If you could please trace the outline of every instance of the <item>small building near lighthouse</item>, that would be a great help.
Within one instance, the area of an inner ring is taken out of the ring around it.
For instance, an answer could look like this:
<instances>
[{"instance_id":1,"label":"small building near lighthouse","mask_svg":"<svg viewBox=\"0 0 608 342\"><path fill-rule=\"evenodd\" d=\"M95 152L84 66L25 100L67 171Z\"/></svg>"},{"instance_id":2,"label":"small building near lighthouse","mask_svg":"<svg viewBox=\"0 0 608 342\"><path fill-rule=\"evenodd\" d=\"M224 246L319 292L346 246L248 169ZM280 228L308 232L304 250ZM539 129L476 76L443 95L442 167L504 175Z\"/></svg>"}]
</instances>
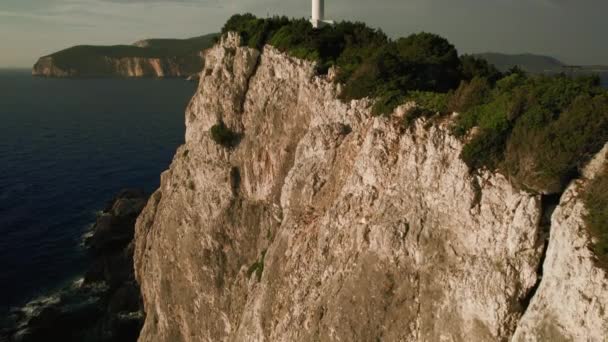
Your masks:
<instances>
[{"instance_id":1,"label":"small building near lighthouse","mask_svg":"<svg viewBox=\"0 0 608 342\"><path fill-rule=\"evenodd\" d=\"M319 28L325 25L332 25L335 23L330 20L325 20L324 0L312 0L312 13L310 21L314 28Z\"/></svg>"}]
</instances>

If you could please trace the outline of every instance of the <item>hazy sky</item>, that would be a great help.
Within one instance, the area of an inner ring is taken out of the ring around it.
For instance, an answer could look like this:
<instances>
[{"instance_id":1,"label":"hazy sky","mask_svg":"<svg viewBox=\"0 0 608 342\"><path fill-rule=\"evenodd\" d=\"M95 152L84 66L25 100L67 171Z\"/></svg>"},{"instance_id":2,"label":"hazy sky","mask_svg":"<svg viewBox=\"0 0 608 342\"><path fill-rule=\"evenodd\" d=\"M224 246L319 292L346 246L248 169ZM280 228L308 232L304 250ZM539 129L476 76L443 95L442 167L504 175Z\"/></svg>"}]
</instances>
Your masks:
<instances>
[{"instance_id":1,"label":"hazy sky","mask_svg":"<svg viewBox=\"0 0 608 342\"><path fill-rule=\"evenodd\" d=\"M513 53L529 52L552 55L568 63L583 64L608 64L608 46L606 36L608 32L608 0L326 0L326 16L339 20L359 20L382 29L393 37L421 31L437 33L447 38L463 53L491 51ZM283 14L293 17L308 17L310 13L310 0L0 0L0 67L30 67L38 57L77 44L126 44L144 38L184 38L218 31L229 16L235 13L251 12L260 16Z\"/></svg>"}]
</instances>

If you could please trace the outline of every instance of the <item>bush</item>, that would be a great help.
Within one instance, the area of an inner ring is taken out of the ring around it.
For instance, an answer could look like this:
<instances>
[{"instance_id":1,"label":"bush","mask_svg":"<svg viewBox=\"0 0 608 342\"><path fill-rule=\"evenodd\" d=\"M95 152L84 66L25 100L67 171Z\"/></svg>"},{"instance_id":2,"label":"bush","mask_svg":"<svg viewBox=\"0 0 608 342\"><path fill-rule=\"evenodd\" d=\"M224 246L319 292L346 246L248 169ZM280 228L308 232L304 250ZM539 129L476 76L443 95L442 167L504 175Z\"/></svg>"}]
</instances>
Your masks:
<instances>
[{"instance_id":1,"label":"bush","mask_svg":"<svg viewBox=\"0 0 608 342\"><path fill-rule=\"evenodd\" d=\"M469 81L475 78L481 78L485 79L489 81L489 83L493 84L497 81L503 77L502 73L493 65L487 62L487 60L469 55L464 55L460 58L461 62L461 73L463 79Z\"/></svg>"},{"instance_id":2,"label":"bush","mask_svg":"<svg viewBox=\"0 0 608 342\"><path fill-rule=\"evenodd\" d=\"M366 59L352 72L352 76L345 81L345 86L342 95L343 99L353 99L368 96L380 97L390 92L399 91L404 95L409 91L415 90L441 92L445 92L456 87L459 81L459 71L460 63L455 48L444 39L438 36L426 33L417 34L388 43Z\"/></svg>"},{"instance_id":3,"label":"bush","mask_svg":"<svg viewBox=\"0 0 608 342\"><path fill-rule=\"evenodd\" d=\"M275 17L268 19L264 19L258 18L251 14L247 13L242 15L234 15L228 20L222 29L222 34L229 32L236 32L240 34L243 44L244 44L252 48L261 48L269 39L273 32L279 29L283 26L288 25L290 21L287 17Z\"/></svg>"},{"instance_id":4,"label":"bush","mask_svg":"<svg viewBox=\"0 0 608 342\"><path fill-rule=\"evenodd\" d=\"M210 131L212 139L217 143L225 147L233 147L237 145L240 140L240 135L232 131L227 127L223 121L220 121L219 123L211 127Z\"/></svg>"},{"instance_id":5,"label":"bush","mask_svg":"<svg viewBox=\"0 0 608 342\"><path fill-rule=\"evenodd\" d=\"M593 250L598 258L600 265L608 269L608 165L605 165L602 173L596 176L587 187L584 197L585 205L588 212L585 218L587 228L590 234L594 239Z\"/></svg>"},{"instance_id":6,"label":"bush","mask_svg":"<svg viewBox=\"0 0 608 342\"><path fill-rule=\"evenodd\" d=\"M406 101L412 101L416 103L418 107L420 107L434 114L438 113L441 114L446 113L448 109L448 102L452 95L452 94L430 92L420 91L410 91L406 97Z\"/></svg>"},{"instance_id":7,"label":"bush","mask_svg":"<svg viewBox=\"0 0 608 342\"><path fill-rule=\"evenodd\" d=\"M507 172L515 177L524 185L543 192L556 193L562 190L570 180L577 176L580 168L596 153L600 150L608 139L608 96L602 95L593 97L588 94L581 94L556 117L539 109L529 110L516 123L507 146L508 154L504 164Z\"/></svg>"},{"instance_id":8,"label":"bush","mask_svg":"<svg viewBox=\"0 0 608 342\"><path fill-rule=\"evenodd\" d=\"M416 106L418 107L413 108L407 113L403 119L403 126L407 128L411 126L415 121L417 119L423 117L427 117L427 118L432 116L436 113L429 110L425 108Z\"/></svg>"},{"instance_id":9,"label":"bush","mask_svg":"<svg viewBox=\"0 0 608 342\"><path fill-rule=\"evenodd\" d=\"M381 96L381 97L377 99L372 108L372 115L378 116L381 115L387 115L393 112L394 109L404 102L404 97L402 93L398 91L389 91Z\"/></svg>"},{"instance_id":10,"label":"bush","mask_svg":"<svg viewBox=\"0 0 608 342\"><path fill-rule=\"evenodd\" d=\"M593 77L573 79L562 76L553 77L545 76L525 76L519 73L514 73L497 82L496 87L488 92L487 100L476 101L459 117L454 127L454 133L458 136L463 136L473 127L479 127L480 132L466 145L462 153L463 160L473 169L482 167L501 170L517 184L528 189L548 194L560 192L572 178L576 177L579 168L593 155L599 151L608 138L608 97Z\"/></svg>"},{"instance_id":11,"label":"bush","mask_svg":"<svg viewBox=\"0 0 608 342\"><path fill-rule=\"evenodd\" d=\"M450 98L448 107L449 111L462 113L475 106L483 104L487 99L490 94L491 89L490 84L486 78L479 77L475 77L469 81L462 81L452 97Z\"/></svg>"},{"instance_id":12,"label":"bush","mask_svg":"<svg viewBox=\"0 0 608 342\"><path fill-rule=\"evenodd\" d=\"M455 48L444 39L434 34L420 33L388 43L366 59L353 70L349 78L345 80L344 89L340 97L347 100L356 99L368 96L380 99L374 109L374 114L387 114L391 112L412 92L446 92L458 85L460 63Z\"/></svg>"},{"instance_id":13,"label":"bush","mask_svg":"<svg viewBox=\"0 0 608 342\"><path fill-rule=\"evenodd\" d=\"M248 268L247 273L246 273L248 278L250 278L252 274L256 273L256 278L258 282L262 280L261 279L264 269L264 262L266 251L265 249L261 254L260 259L254 263Z\"/></svg>"}]
</instances>

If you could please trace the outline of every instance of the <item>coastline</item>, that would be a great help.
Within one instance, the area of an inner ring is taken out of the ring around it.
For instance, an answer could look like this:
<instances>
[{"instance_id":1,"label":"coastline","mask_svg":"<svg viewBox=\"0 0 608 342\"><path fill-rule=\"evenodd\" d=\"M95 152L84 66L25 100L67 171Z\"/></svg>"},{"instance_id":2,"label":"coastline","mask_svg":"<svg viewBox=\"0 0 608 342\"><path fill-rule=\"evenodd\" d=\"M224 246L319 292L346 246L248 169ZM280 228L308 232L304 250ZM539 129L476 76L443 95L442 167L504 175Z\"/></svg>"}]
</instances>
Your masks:
<instances>
[{"instance_id":1,"label":"coastline","mask_svg":"<svg viewBox=\"0 0 608 342\"><path fill-rule=\"evenodd\" d=\"M85 272L69 280L57 289L38 296L21 307L12 308L4 321L0 322L0 341L37 341L44 339L67 341L136 341L144 316L141 307L141 295L133 274L133 239L135 220L145 205L148 197L142 190L126 189L119 192L100 212L91 230L83 236L85 246L90 262Z\"/></svg>"}]
</instances>

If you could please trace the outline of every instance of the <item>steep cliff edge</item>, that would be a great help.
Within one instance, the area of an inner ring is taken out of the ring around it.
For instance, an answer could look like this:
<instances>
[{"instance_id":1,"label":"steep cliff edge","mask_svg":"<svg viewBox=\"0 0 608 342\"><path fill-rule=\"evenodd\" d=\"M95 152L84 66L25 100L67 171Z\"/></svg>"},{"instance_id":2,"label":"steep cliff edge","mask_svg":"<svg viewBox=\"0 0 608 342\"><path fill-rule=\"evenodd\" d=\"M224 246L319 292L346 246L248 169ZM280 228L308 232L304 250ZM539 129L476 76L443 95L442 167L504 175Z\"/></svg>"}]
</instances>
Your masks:
<instances>
[{"instance_id":1,"label":"steep cliff edge","mask_svg":"<svg viewBox=\"0 0 608 342\"><path fill-rule=\"evenodd\" d=\"M153 195L136 223L135 271L142 291L146 317L140 341L296 341L329 340L356 341L485 341L508 340L529 321L528 304L538 302L551 269L546 266L539 286L545 239L542 223L542 197L517 190L500 173L471 173L459 157L464 144L449 133L449 118L417 121L406 129L399 118L407 108L401 107L390 117L372 117L368 100L338 101L339 86L331 82L332 74L317 77L314 64L286 56L268 45L261 52L241 46L239 35L229 34L205 54L206 63L198 89L186 113L186 143L179 148L169 170L162 174L160 188ZM219 146L210 138L209 129L220 121L242 135L239 145L230 149ZM560 237L552 235L547 255L557 252L554 241ZM603 312L596 312L597 322L607 322ZM532 340L541 338L533 334L521 338ZM603 331L587 332L590 339ZM579 272L596 272L592 267Z\"/></svg>"},{"instance_id":2,"label":"steep cliff edge","mask_svg":"<svg viewBox=\"0 0 608 342\"><path fill-rule=\"evenodd\" d=\"M54 53L40 58L32 69L32 75L37 76L62 78L67 77L189 77L201 71L204 65L203 50L210 47L213 43L217 34L212 34L188 39L152 39L139 41L132 45L102 46L77 46Z\"/></svg>"},{"instance_id":3,"label":"steep cliff edge","mask_svg":"<svg viewBox=\"0 0 608 342\"><path fill-rule=\"evenodd\" d=\"M592 179L598 175L602 168L608 167L608 144L587 167L582 178L573 182L565 191L552 217L551 228L551 236L547 252L542 280L538 289L518 327L513 341L605 341L608 337L608 275L605 270L596 266L595 257L589 248L591 242L585 224L586 210L581 196Z\"/></svg>"}]
</instances>

